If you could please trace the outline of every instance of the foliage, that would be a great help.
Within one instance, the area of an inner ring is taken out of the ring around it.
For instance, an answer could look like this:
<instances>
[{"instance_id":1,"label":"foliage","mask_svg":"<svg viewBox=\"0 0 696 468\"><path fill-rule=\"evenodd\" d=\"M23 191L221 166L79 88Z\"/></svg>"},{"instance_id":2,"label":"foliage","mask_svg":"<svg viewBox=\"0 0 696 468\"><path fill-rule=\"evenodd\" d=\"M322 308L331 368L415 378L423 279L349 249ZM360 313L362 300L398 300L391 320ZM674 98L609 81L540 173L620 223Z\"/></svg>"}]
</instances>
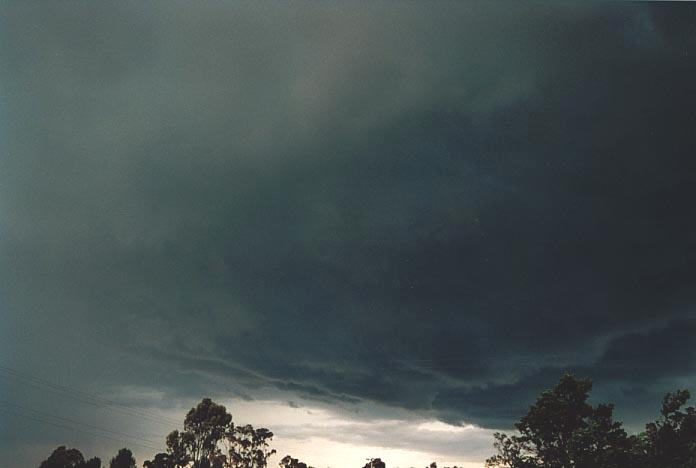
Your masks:
<instances>
[{"instance_id":1,"label":"foliage","mask_svg":"<svg viewBox=\"0 0 696 468\"><path fill-rule=\"evenodd\" d=\"M204 398L198 405L187 413L184 423L184 431L180 436L180 441L187 454L194 464L194 468L202 468L209 462L211 458L219 456L218 443L233 429L232 418L224 406L216 404L209 398Z\"/></svg>"},{"instance_id":2,"label":"foliage","mask_svg":"<svg viewBox=\"0 0 696 468\"><path fill-rule=\"evenodd\" d=\"M267 461L270 456L277 452L273 449L269 449L269 441L273 438L273 433L265 428L254 429L252 425L238 426L228 435L228 439L231 445L230 454L231 466L241 468L263 468L267 466Z\"/></svg>"},{"instance_id":3,"label":"foliage","mask_svg":"<svg viewBox=\"0 0 696 468\"><path fill-rule=\"evenodd\" d=\"M110 464L110 468L137 468L136 461L132 453L128 448L124 448L119 450L119 451L115 457L111 459Z\"/></svg>"},{"instance_id":4,"label":"foliage","mask_svg":"<svg viewBox=\"0 0 696 468\"><path fill-rule=\"evenodd\" d=\"M188 412L185 418L183 431L175 430L166 437L167 453L157 454L154 459L145 463L147 468L176 468L193 466L191 468L265 468L269 457L276 452L268 447L274 433L265 428L255 429L250 425L235 427L231 416L224 406L214 403L211 399L206 398Z\"/></svg>"},{"instance_id":5,"label":"foliage","mask_svg":"<svg viewBox=\"0 0 696 468\"><path fill-rule=\"evenodd\" d=\"M693 406L683 409L690 397L690 393L686 390L679 390L674 393L668 393L663 400L660 419L646 425L646 431L643 435L644 451L647 467L652 468L668 467L673 468L692 468L696 466L696 410Z\"/></svg>"},{"instance_id":6,"label":"foliage","mask_svg":"<svg viewBox=\"0 0 696 468\"><path fill-rule=\"evenodd\" d=\"M679 390L664 397L659 419L646 425L646 431L638 435L628 436L619 421L613 419L614 406L610 404L591 405L587 403L593 382L566 374L560 380L557 385L542 394L515 426L516 434L496 433L494 445L497 453L486 461L487 468L696 468L696 408L686 406L691 394L686 390ZM265 428L255 429L252 425L234 426L230 415L225 408L206 397L186 414L183 431L174 430L166 438L167 453L159 453L143 464L144 468L266 468L270 456L276 453L269 445L274 433ZM80 451L59 446L38 468L101 468L101 462L97 457L86 461ZM136 468L136 463L130 450L123 447L111 461L108 468ZM313 468L287 454L279 463L280 468ZM385 463L379 458L371 458L362 468L386 468ZM433 461L427 468L438 468Z\"/></svg>"},{"instance_id":7,"label":"foliage","mask_svg":"<svg viewBox=\"0 0 696 468\"><path fill-rule=\"evenodd\" d=\"M169 454L169 458L175 467L183 467L188 465L190 461L194 460L193 455L194 435L188 432L180 432L177 430L173 430L166 438L167 453Z\"/></svg>"},{"instance_id":8,"label":"foliage","mask_svg":"<svg viewBox=\"0 0 696 468\"><path fill-rule=\"evenodd\" d=\"M362 468L385 468L385 463L379 458L373 458L368 460L368 463Z\"/></svg>"},{"instance_id":9,"label":"foliage","mask_svg":"<svg viewBox=\"0 0 696 468\"><path fill-rule=\"evenodd\" d=\"M301 462L297 458L293 458L289 455L282 458L279 464L281 468L314 468L305 464L307 463Z\"/></svg>"},{"instance_id":10,"label":"foliage","mask_svg":"<svg viewBox=\"0 0 696 468\"><path fill-rule=\"evenodd\" d=\"M174 430L166 438L167 453L158 454L152 461L147 461L145 466L156 468L187 467L192 464L193 468L225 467L227 463L225 458L218 446L225 437L233 431L232 417L223 406L215 403L209 398L205 398L195 407L190 409L185 418L183 431Z\"/></svg>"},{"instance_id":11,"label":"foliage","mask_svg":"<svg viewBox=\"0 0 696 468\"><path fill-rule=\"evenodd\" d=\"M101 460L95 457L89 460L85 461L83 454L78 449L68 449L64 446L58 446L46 460L42 462L39 468L101 468Z\"/></svg>"},{"instance_id":12,"label":"foliage","mask_svg":"<svg viewBox=\"0 0 696 468\"><path fill-rule=\"evenodd\" d=\"M519 435L508 435L496 432L494 445L498 453L486 461L486 467L532 468L620 468L633 466L632 446L633 442L622 428L622 423L613 421L613 405L601 404L593 408L587 401L592 384L589 380L577 379L567 373L554 388L542 394L524 417L515 426Z\"/></svg>"},{"instance_id":13,"label":"foliage","mask_svg":"<svg viewBox=\"0 0 696 468\"><path fill-rule=\"evenodd\" d=\"M146 468L176 468L177 466L172 455L167 453L159 453L151 460L145 461L143 466Z\"/></svg>"}]
</instances>

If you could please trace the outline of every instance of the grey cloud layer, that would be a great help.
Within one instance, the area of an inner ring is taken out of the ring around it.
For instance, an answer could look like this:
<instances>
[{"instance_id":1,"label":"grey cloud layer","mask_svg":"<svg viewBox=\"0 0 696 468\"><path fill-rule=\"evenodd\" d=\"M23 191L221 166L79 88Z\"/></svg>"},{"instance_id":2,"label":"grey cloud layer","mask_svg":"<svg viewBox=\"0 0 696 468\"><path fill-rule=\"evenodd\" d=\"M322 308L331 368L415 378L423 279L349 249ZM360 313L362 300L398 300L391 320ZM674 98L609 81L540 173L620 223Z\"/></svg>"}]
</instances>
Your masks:
<instances>
[{"instance_id":1,"label":"grey cloud layer","mask_svg":"<svg viewBox=\"0 0 696 468\"><path fill-rule=\"evenodd\" d=\"M122 381L164 390L172 397L227 390L246 397L284 391L336 405L377 402L453 421L503 428L566 367L596 378L599 389L637 420L656 407L661 391L689 380L693 352L694 220L694 136L687 117L694 104L694 37L685 18L694 18L694 6L503 4L307 4L291 9L280 6L222 5L3 4L0 200L4 334L0 348L6 364L99 387ZM648 361L639 343L651 340L669 365Z\"/></svg>"}]
</instances>

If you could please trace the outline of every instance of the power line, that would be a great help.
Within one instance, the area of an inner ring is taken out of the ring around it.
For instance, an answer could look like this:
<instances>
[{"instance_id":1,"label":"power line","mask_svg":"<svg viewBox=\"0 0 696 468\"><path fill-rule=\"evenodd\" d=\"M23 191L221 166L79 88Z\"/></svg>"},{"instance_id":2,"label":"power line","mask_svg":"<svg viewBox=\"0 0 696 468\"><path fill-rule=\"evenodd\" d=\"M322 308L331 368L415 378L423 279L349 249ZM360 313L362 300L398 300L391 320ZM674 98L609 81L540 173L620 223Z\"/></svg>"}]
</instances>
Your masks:
<instances>
[{"instance_id":1,"label":"power line","mask_svg":"<svg viewBox=\"0 0 696 468\"><path fill-rule=\"evenodd\" d=\"M143 441L158 445L159 442L143 437L103 428L98 426L49 413L0 399L0 404L9 405L24 411L32 412L39 415L64 421L68 423L87 427L116 435Z\"/></svg>"},{"instance_id":2,"label":"power line","mask_svg":"<svg viewBox=\"0 0 696 468\"><path fill-rule=\"evenodd\" d=\"M138 409L107 399L95 394L85 391L58 384L38 377L27 374L8 367L0 365L0 377L12 377L16 379L23 380L22 384L47 391L68 398L100 408L107 409L121 414L146 420L171 427L171 425L180 425L179 421L142 409Z\"/></svg>"},{"instance_id":3,"label":"power line","mask_svg":"<svg viewBox=\"0 0 696 468\"><path fill-rule=\"evenodd\" d=\"M96 394L90 392L59 384L50 381L6 366L0 365L0 371L11 373L18 377L33 381L69 392L72 394L75 393L82 395L104 406L117 407L131 411L136 411L131 407L108 399ZM178 424L180 421L143 409L137 409L138 414L148 416L162 421L166 421L172 424Z\"/></svg>"},{"instance_id":4,"label":"power line","mask_svg":"<svg viewBox=\"0 0 696 468\"><path fill-rule=\"evenodd\" d=\"M170 423L157 420L132 412L120 410L119 408L114 408L80 398L75 395L67 393L50 388L45 388L30 382L20 382L21 384L44 391L46 391L75 401L93 406L99 409L104 409L118 414L141 419L161 425L171 427ZM0 374L0 378L7 377Z\"/></svg>"},{"instance_id":5,"label":"power line","mask_svg":"<svg viewBox=\"0 0 696 468\"><path fill-rule=\"evenodd\" d=\"M0 408L0 412L2 412L22 418L50 425L64 429L85 433L94 437L106 439L114 441L128 445L128 444L138 446L152 450L158 451L161 447L155 447L136 442L130 442L103 434L97 433L83 429L70 426L63 424L50 421L37 417L16 412L8 409Z\"/></svg>"}]
</instances>

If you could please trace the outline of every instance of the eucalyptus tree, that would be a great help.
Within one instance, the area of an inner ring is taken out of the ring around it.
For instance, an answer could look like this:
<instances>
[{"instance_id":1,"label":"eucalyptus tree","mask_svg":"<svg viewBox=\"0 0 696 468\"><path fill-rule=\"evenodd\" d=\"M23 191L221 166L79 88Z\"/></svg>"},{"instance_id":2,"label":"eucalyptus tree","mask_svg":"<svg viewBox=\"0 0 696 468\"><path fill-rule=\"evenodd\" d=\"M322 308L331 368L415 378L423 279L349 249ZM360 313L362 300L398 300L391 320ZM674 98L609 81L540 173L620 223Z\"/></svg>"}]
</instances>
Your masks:
<instances>
[{"instance_id":1,"label":"eucalyptus tree","mask_svg":"<svg viewBox=\"0 0 696 468\"><path fill-rule=\"evenodd\" d=\"M111 459L110 463L109 468L137 468L136 460L133 456L132 452L126 448L120 449L115 457Z\"/></svg>"},{"instance_id":2,"label":"eucalyptus tree","mask_svg":"<svg viewBox=\"0 0 696 468\"><path fill-rule=\"evenodd\" d=\"M228 434L228 440L230 444L229 454L230 458L230 466L236 468L266 468L269 457L277 452L269 447L269 443L273 437L273 433L269 430L265 428L255 429L252 425L248 425L235 427L232 432Z\"/></svg>"},{"instance_id":3,"label":"eucalyptus tree","mask_svg":"<svg viewBox=\"0 0 696 468\"><path fill-rule=\"evenodd\" d=\"M544 392L515 426L517 432L514 436L496 432L494 445L498 453L486 461L486 467L514 468L638 468L633 448L636 439L628 436L620 423L613 420L613 404L600 404L594 407L587 402L592 385L590 380L578 379L567 373L553 389Z\"/></svg>"},{"instance_id":4,"label":"eucalyptus tree","mask_svg":"<svg viewBox=\"0 0 696 468\"><path fill-rule=\"evenodd\" d=\"M40 464L39 468L101 468L101 460L96 457L85 461L83 454L78 450L73 448L68 449L64 446L58 446L49 457Z\"/></svg>"}]
</instances>

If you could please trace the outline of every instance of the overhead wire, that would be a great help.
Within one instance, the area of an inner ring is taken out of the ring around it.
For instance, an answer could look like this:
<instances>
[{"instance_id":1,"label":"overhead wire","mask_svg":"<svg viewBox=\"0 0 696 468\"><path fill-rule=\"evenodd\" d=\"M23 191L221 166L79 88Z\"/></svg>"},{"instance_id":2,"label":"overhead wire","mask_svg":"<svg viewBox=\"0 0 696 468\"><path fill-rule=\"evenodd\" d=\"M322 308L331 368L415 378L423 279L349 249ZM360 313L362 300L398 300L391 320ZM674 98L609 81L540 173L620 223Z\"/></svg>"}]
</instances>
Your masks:
<instances>
[{"instance_id":1,"label":"overhead wire","mask_svg":"<svg viewBox=\"0 0 696 468\"><path fill-rule=\"evenodd\" d=\"M63 421L67 423L86 427L100 431L123 437L130 438L154 444L158 444L159 442L144 437L104 428L92 424L79 421L28 407L15 403L1 399L0 400L0 405L8 405L23 411L29 412L44 417L52 418Z\"/></svg>"},{"instance_id":2,"label":"overhead wire","mask_svg":"<svg viewBox=\"0 0 696 468\"><path fill-rule=\"evenodd\" d=\"M17 370L9 367L0 365L0 377L11 377L19 380L26 385L53 393L63 397L94 406L94 407L106 409L126 416L135 417L171 427L171 425L180 425L179 421L141 408L137 408L113 401L90 392L55 383Z\"/></svg>"},{"instance_id":3,"label":"overhead wire","mask_svg":"<svg viewBox=\"0 0 696 468\"><path fill-rule=\"evenodd\" d=\"M31 415L24 414L4 408L0 408L0 412L2 412L22 418L54 426L60 428L84 433L95 437L114 441L128 445L128 444L157 451L161 449L161 447L156 447L141 443L140 442L128 441L110 436L106 434L102 434L72 426L44 419Z\"/></svg>"}]
</instances>

